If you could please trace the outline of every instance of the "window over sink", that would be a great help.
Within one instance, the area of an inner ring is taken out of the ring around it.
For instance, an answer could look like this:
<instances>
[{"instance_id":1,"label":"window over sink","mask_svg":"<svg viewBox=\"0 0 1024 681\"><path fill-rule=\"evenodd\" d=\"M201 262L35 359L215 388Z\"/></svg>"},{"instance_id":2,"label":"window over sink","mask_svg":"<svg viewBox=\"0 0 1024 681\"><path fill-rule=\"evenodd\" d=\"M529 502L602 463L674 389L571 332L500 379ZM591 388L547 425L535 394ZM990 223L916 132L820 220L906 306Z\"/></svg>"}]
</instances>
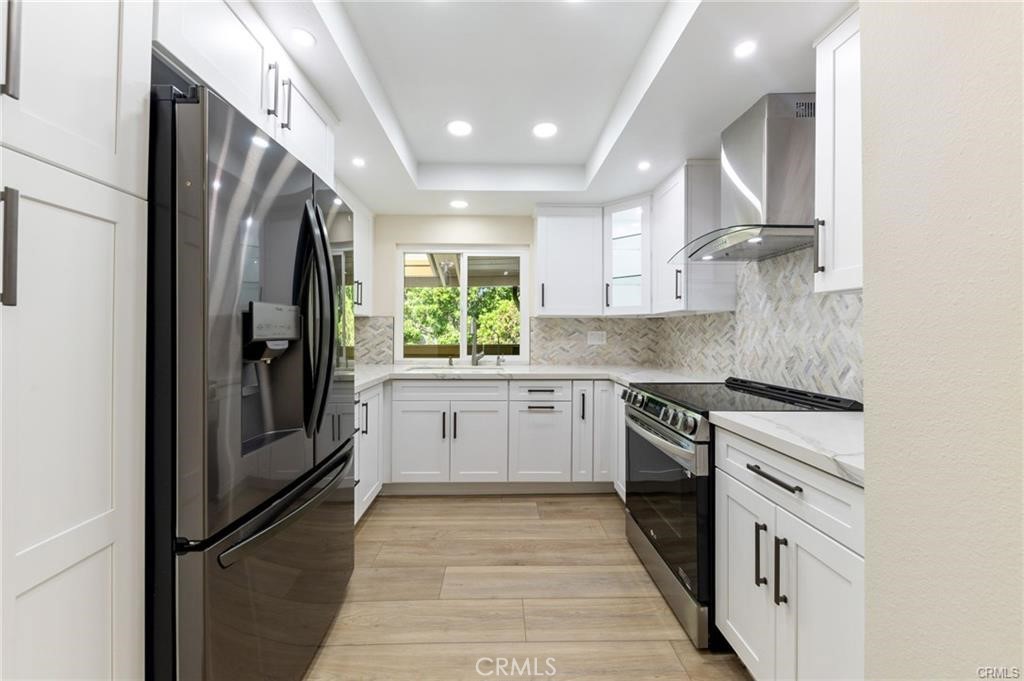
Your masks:
<instances>
[{"instance_id":1,"label":"window over sink","mask_svg":"<svg viewBox=\"0 0 1024 681\"><path fill-rule=\"evenodd\" d=\"M399 251L400 273L400 297L396 322L396 361L406 361L448 359L468 363L472 355L473 331L475 327L477 353L484 353L488 363L500 356L514 361L519 358L527 359L528 351L524 330L528 328L524 295L524 275L527 256L525 248L473 248L446 250L427 248L401 247Z\"/></svg>"}]
</instances>

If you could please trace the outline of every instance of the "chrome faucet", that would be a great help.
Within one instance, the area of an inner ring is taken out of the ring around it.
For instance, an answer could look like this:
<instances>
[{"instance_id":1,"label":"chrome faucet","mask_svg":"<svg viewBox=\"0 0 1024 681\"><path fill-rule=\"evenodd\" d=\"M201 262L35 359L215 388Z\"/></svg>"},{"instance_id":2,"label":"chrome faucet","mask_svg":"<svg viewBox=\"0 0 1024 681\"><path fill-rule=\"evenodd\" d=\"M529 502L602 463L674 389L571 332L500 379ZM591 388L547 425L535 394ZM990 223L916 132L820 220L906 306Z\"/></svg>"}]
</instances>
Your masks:
<instances>
[{"instance_id":1,"label":"chrome faucet","mask_svg":"<svg viewBox=\"0 0 1024 681\"><path fill-rule=\"evenodd\" d=\"M476 318L469 318L470 325L469 332L471 339L471 364L474 366L478 366L481 359L485 356L485 352L481 351L478 354L477 333L477 322Z\"/></svg>"}]
</instances>

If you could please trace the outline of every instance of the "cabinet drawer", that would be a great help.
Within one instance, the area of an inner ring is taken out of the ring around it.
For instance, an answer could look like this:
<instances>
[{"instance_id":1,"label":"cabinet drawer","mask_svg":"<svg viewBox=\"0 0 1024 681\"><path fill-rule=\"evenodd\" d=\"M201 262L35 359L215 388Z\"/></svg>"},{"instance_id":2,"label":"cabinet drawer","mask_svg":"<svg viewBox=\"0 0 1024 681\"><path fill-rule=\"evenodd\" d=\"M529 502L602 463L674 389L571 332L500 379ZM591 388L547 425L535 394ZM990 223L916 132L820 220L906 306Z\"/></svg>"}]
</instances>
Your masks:
<instances>
[{"instance_id":1,"label":"cabinet drawer","mask_svg":"<svg viewBox=\"0 0 1024 681\"><path fill-rule=\"evenodd\" d=\"M510 399L514 401L572 401L572 382L567 380L563 381L559 380L511 380L510 385Z\"/></svg>"},{"instance_id":2,"label":"cabinet drawer","mask_svg":"<svg viewBox=\"0 0 1024 681\"><path fill-rule=\"evenodd\" d=\"M864 555L864 496L863 489L752 441L720 428L716 428L715 465L788 511L860 555ZM802 490L794 493L749 468L757 466L762 473L772 476L785 485L797 486Z\"/></svg>"},{"instance_id":3,"label":"cabinet drawer","mask_svg":"<svg viewBox=\"0 0 1024 681\"><path fill-rule=\"evenodd\" d=\"M508 382L503 380L459 380L443 379L441 380L395 380L392 386L392 401L427 400L508 400Z\"/></svg>"}]
</instances>

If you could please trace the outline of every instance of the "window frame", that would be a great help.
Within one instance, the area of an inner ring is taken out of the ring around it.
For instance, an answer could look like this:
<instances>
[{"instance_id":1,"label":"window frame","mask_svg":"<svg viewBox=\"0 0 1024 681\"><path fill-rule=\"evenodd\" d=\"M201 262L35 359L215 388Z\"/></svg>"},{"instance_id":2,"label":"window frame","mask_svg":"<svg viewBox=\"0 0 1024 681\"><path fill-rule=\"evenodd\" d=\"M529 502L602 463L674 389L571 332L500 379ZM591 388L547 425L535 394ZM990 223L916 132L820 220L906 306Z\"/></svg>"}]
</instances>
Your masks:
<instances>
[{"instance_id":1,"label":"window frame","mask_svg":"<svg viewBox=\"0 0 1024 681\"><path fill-rule=\"evenodd\" d=\"M504 364L529 364L529 314L530 306L529 247L525 245L462 245L440 244L399 244L396 249L395 266L395 307L393 337L393 360L395 364L433 365L446 366L448 362L447 358L404 358L404 261L407 253L453 254L459 256L460 270L464 275L460 278L459 309L459 358L453 358L454 365L470 365L471 361L466 349L468 337L468 258L472 256L515 256L519 258L520 296L520 352L518 356L502 355ZM497 356L487 355L488 364Z\"/></svg>"}]
</instances>

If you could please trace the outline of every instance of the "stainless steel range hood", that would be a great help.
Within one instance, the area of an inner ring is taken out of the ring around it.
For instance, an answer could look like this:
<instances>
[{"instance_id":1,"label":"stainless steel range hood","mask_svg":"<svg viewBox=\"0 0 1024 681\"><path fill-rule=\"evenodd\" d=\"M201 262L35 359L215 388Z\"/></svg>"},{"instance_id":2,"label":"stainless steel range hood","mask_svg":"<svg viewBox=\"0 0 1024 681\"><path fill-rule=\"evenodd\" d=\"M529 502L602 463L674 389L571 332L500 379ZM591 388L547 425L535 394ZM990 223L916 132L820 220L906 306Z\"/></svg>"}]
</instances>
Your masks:
<instances>
[{"instance_id":1,"label":"stainless steel range hood","mask_svg":"<svg viewBox=\"0 0 1024 681\"><path fill-rule=\"evenodd\" d=\"M668 261L674 263L687 259L697 261L743 261L762 260L813 245L815 232L813 212L815 93L767 94L721 133L721 227L710 231L686 244Z\"/></svg>"}]
</instances>

